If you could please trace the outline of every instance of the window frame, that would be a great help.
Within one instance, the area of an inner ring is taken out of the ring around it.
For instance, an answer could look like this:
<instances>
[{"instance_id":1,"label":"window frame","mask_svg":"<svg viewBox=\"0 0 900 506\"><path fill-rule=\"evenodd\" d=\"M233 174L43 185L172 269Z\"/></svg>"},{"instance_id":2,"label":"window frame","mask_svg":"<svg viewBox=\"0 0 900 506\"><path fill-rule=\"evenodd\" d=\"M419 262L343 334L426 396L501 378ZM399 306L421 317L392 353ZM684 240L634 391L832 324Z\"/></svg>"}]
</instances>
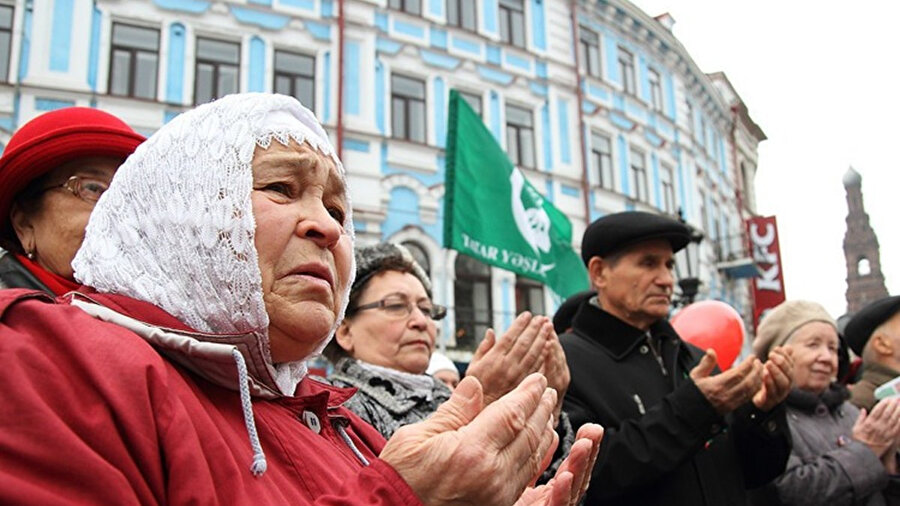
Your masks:
<instances>
[{"instance_id":1,"label":"window frame","mask_svg":"<svg viewBox=\"0 0 900 506\"><path fill-rule=\"evenodd\" d=\"M199 79L197 77L200 65L207 64L214 66L213 72L212 91L210 101L220 98L224 96L219 89L220 66L233 66L236 71L236 80L235 93L240 92L241 78L241 68L242 46L241 42L237 42L230 40L213 37L200 36L198 35L195 41L194 83L194 105L200 105L197 100ZM199 50L201 41L209 41L233 45L237 47L237 62L233 64L199 57Z\"/></svg>"},{"instance_id":2,"label":"window frame","mask_svg":"<svg viewBox=\"0 0 900 506\"><path fill-rule=\"evenodd\" d=\"M388 0L387 5L389 9L396 11L405 13L416 16L422 16L422 0ZM409 8L413 4L417 6L415 11Z\"/></svg>"},{"instance_id":3,"label":"window frame","mask_svg":"<svg viewBox=\"0 0 900 506\"><path fill-rule=\"evenodd\" d=\"M622 88L625 93L633 96L636 95L635 69L634 56L632 52L621 46L617 46L617 60L622 83Z\"/></svg>"},{"instance_id":4,"label":"window frame","mask_svg":"<svg viewBox=\"0 0 900 506\"><path fill-rule=\"evenodd\" d=\"M578 48L581 59L583 63L583 69L586 75L600 79L602 79L602 54L600 48L600 38L598 33L579 24L579 37ZM593 44L584 38L586 33L594 38ZM591 48L593 47L595 51L595 58L591 58Z\"/></svg>"},{"instance_id":5,"label":"window frame","mask_svg":"<svg viewBox=\"0 0 900 506\"><path fill-rule=\"evenodd\" d=\"M472 352L476 349L483 337L483 332L479 332L481 326L485 329L493 327L492 274L490 266L459 252L454 263L454 293L455 309L454 313L456 333L456 347L466 349L470 347ZM473 303L471 307L461 307L459 294L461 290L468 290L472 295ZM486 307L481 307L474 301L476 290L480 285L486 292ZM477 262L482 273L461 269L461 262ZM471 336L466 335L462 343L460 332L469 328L473 331ZM477 317L483 314L486 319L480 321Z\"/></svg>"},{"instance_id":6,"label":"window frame","mask_svg":"<svg viewBox=\"0 0 900 506\"><path fill-rule=\"evenodd\" d=\"M529 311L533 314L545 314L544 295L544 285L537 281L517 274L515 277L515 286L514 290L515 294L516 314L519 314L525 311ZM533 307L531 304L531 298L537 291L537 300L540 307ZM528 302L524 304L519 304L524 301Z\"/></svg>"},{"instance_id":7,"label":"window frame","mask_svg":"<svg viewBox=\"0 0 900 506\"><path fill-rule=\"evenodd\" d=\"M291 93L286 94L298 99L305 107L315 112L316 98L316 57L306 53L277 48L273 51L272 72L273 77L272 86L273 92L279 93L276 87L278 78L285 77L290 80L290 87ZM278 55L280 53L311 59L312 75L307 75L297 71L279 70L277 66ZM311 98L312 102L309 104L304 103L298 95L296 88L296 79L308 79L311 84Z\"/></svg>"},{"instance_id":8,"label":"window frame","mask_svg":"<svg viewBox=\"0 0 900 506\"><path fill-rule=\"evenodd\" d=\"M477 32L478 28L478 15L477 0L446 0L445 6L446 12L446 23L448 26L452 26L472 32ZM472 6L472 27L465 26L464 21L465 17L461 15L464 11L462 8L463 4L470 5ZM451 22L450 15L451 10L449 6L453 2L456 6L456 13L457 19Z\"/></svg>"},{"instance_id":9,"label":"window frame","mask_svg":"<svg viewBox=\"0 0 900 506\"><path fill-rule=\"evenodd\" d=\"M391 76L390 104L391 108L391 138L424 144L427 143L428 136L427 127L428 114L427 103L427 89L426 80L417 78L406 74L398 73L392 73ZM394 82L395 77L412 81L416 81L421 84L422 94L422 98L398 94ZM412 102L421 102L422 106L422 132L421 139L415 138L410 134L411 130L411 109L408 105ZM394 106L395 100L401 100L404 104L404 130L403 135L398 135L396 124L395 108Z\"/></svg>"},{"instance_id":10,"label":"window frame","mask_svg":"<svg viewBox=\"0 0 900 506\"><path fill-rule=\"evenodd\" d=\"M598 186L605 189L614 190L615 186L615 178L613 162L612 137L602 132L591 130L591 164L597 175ZM599 149L595 140L598 138L605 140L608 151L605 152ZM602 165L603 160L607 161L609 180L607 183L603 177L604 167Z\"/></svg>"},{"instance_id":11,"label":"window frame","mask_svg":"<svg viewBox=\"0 0 900 506\"><path fill-rule=\"evenodd\" d=\"M678 207L675 192L674 168L668 164L664 163L660 163L660 173L668 175L668 182L661 175L660 182L662 193L662 208L664 212L673 215L677 212Z\"/></svg>"},{"instance_id":12,"label":"window frame","mask_svg":"<svg viewBox=\"0 0 900 506\"><path fill-rule=\"evenodd\" d=\"M482 95L477 93L462 90L458 90L460 95L473 110L477 113L479 117L483 118L483 109L484 103ZM472 105L474 100L478 104L477 108Z\"/></svg>"},{"instance_id":13,"label":"window frame","mask_svg":"<svg viewBox=\"0 0 900 506\"><path fill-rule=\"evenodd\" d=\"M507 144L506 149L507 153L514 165L525 168L532 169L537 169L537 156L535 143L534 120L534 111L528 108L509 103L505 105L506 133ZM531 119L531 124L527 125L515 123L511 123L509 112L510 108L519 110L527 114ZM522 156L524 152L521 141L526 135L530 135L530 164L523 163ZM514 154L510 147L510 139L511 129L515 132L514 136L516 141L516 147ZM529 134L525 134L526 130Z\"/></svg>"},{"instance_id":14,"label":"window frame","mask_svg":"<svg viewBox=\"0 0 900 506\"><path fill-rule=\"evenodd\" d=\"M650 104L652 109L658 112L662 112L663 108L662 81L661 74L655 69L651 67L648 67L648 79L650 95Z\"/></svg>"},{"instance_id":15,"label":"window frame","mask_svg":"<svg viewBox=\"0 0 900 506\"><path fill-rule=\"evenodd\" d=\"M688 122L688 132L692 138L696 138L696 127L694 123L694 107L690 100L686 98L685 101L687 111L686 111Z\"/></svg>"},{"instance_id":16,"label":"window frame","mask_svg":"<svg viewBox=\"0 0 900 506\"><path fill-rule=\"evenodd\" d=\"M498 0L498 18L500 38L501 42L523 49L527 49L527 32L526 25L525 4L524 0ZM514 26L521 26L521 41L516 41ZM517 19L522 22L513 21Z\"/></svg>"},{"instance_id":17,"label":"window frame","mask_svg":"<svg viewBox=\"0 0 900 506\"><path fill-rule=\"evenodd\" d=\"M649 202L649 196L647 178L647 161L645 152L636 147L629 148L629 175L633 184L630 197L639 202ZM635 160L641 160L641 164L637 165Z\"/></svg>"},{"instance_id":18,"label":"window frame","mask_svg":"<svg viewBox=\"0 0 900 506\"><path fill-rule=\"evenodd\" d=\"M109 69L107 79L107 94L114 96L143 100L157 100L159 92L158 82L159 78L161 29L125 22L113 21L110 32ZM117 45L115 41L116 26L146 30L156 32L156 51L152 52L148 50L131 46ZM138 53L155 54L154 79L152 80L153 92L151 96L140 96L136 94ZM129 56L126 87L128 90L126 94L121 94L113 92L115 54L117 50L127 52Z\"/></svg>"},{"instance_id":19,"label":"window frame","mask_svg":"<svg viewBox=\"0 0 900 506\"><path fill-rule=\"evenodd\" d=\"M7 37L7 50L5 54L6 60L6 65L0 68L0 82L9 83L10 81L12 55L13 35L15 24L16 5L1 3L0 7L9 9L9 28L0 28L0 33L5 33Z\"/></svg>"}]
</instances>

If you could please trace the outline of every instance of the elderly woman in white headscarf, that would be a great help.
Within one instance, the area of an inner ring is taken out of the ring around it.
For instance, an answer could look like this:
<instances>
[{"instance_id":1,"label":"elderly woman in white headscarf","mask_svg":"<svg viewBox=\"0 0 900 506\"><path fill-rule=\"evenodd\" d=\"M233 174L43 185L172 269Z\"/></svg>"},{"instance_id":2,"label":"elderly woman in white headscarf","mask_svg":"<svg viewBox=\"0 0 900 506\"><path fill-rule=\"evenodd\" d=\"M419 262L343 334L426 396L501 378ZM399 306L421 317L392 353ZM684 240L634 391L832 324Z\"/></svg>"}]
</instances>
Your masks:
<instances>
[{"instance_id":1,"label":"elderly woman in white headscarf","mask_svg":"<svg viewBox=\"0 0 900 506\"><path fill-rule=\"evenodd\" d=\"M601 429L585 434L554 483L539 489L525 489L555 441L548 425L556 398L541 375L532 375L506 397L482 410L480 385L474 380L462 381L455 395L430 420L402 429L387 445L378 433L340 405L353 393L306 379L305 359L322 349L342 318L354 273L352 221L343 168L325 134L310 112L292 98L263 94L234 95L183 114L158 131L122 167L92 213L83 246L73 262L76 279L93 288L55 301L35 291L0 291L0 382L5 396L0 406L0 503L230 504L438 504L454 501L487 504L574 502L585 484Z\"/></svg>"}]
</instances>

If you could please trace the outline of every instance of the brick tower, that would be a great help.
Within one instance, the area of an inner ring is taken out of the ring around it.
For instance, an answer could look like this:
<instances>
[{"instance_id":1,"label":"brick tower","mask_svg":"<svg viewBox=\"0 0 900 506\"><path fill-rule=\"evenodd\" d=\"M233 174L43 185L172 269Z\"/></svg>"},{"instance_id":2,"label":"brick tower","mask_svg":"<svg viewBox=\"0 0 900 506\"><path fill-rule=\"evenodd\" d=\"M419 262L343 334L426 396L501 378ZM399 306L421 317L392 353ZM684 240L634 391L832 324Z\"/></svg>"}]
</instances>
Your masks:
<instances>
[{"instance_id":1,"label":"brick tower","mask_svg":"<svg viewBox=\"0 0 900 506\"><path fill-rule=\"evenodd\" d=\"M870 302L888 295L880 265L879 246L876 235L869 222L869 218L864 209L860 174L850 167L843 177L843 182L846 192L849 211L846 219L847 229L843 243L847 269L847 283L846 298L848 306L847 312L853 314Z\"/></svg>"}]
</instances>

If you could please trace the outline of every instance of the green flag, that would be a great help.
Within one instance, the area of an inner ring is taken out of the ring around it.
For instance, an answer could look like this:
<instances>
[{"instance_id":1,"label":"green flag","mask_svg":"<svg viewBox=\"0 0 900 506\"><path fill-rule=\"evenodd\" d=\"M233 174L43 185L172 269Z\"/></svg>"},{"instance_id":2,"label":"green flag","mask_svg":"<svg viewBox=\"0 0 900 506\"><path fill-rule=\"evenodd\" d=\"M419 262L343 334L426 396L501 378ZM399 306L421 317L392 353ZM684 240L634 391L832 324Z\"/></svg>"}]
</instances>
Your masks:
<instances>
[{"instance_id":1,"label":"green flag","mask_svg":"<svg viewBox=\"0 0 900 506\"><path fill-rule=\"evenodd\" d=\"M447 144L444 222L444 245L486 263L509 270L544 283L560 296L565 297L588 288L587 273L580 256L575 253L571 245L572 227L568 219L536 190L513 164L477 115L455 89L450 94Z\"/></svg>"}]
</instances>

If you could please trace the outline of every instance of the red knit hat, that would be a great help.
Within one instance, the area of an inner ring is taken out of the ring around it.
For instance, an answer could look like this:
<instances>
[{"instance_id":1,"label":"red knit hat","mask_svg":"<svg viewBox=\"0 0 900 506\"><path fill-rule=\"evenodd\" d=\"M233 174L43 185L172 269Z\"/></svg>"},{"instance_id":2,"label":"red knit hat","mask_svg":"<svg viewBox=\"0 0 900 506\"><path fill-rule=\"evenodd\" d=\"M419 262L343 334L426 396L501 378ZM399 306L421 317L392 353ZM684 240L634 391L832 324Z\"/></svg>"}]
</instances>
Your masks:
<instances>
[{"instance_id":1,"label":"red knit hat","mask_svg":"<svg viewBox=\"0 0 900 506\"><path fill-rule=\"evenodd\" d=\"M15 196L31 182L63 164L79 158L101 156L127 158L145 138L132 129L120 119L108 113L95 109L83 107L69 107L46 113L33 119L21 127L11 138L0 158L0 234L9 237L12 229L9 217L10 209Z\"/></svg>"}]
</instances>

